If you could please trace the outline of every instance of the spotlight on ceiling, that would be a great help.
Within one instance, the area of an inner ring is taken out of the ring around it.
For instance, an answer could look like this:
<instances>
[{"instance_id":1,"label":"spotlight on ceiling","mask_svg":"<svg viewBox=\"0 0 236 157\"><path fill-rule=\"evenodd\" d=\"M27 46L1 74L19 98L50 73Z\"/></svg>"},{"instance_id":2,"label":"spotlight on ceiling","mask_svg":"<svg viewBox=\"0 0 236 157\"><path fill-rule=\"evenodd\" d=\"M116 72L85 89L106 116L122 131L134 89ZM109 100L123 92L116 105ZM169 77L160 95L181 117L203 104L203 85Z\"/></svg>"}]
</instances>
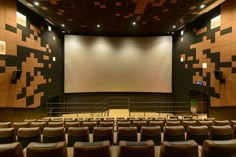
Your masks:
<instances>
[{"instance_id":1,"label":"spotlight on ceiling","mask_svg":"<svg viewBox=\"0 0 236 157\"><path fill-rule=\"evenodd\" d=\"M100 28L100 24L97 24L97 28Z\"/></svg>"},{"instance_id":2,"label":"spotlight on ceiling","mask_svg":"<svg viewBox=\"0 0 236 157\"><path fill-rule=\"evenodd\" d=\"M34 2L34 5L39 6L39 2Z\"/></svg>"},{"instance_id":3,"label":"spotlight on ceiling","mask_svg":"<svg viewBox=\"0 0 236 157\"><path fill-rule=\"evenodd\" d=\"M201 5L200 6L201 9L205 8L205 4L203 4Z\"/></svg>"},{"instance_id":4,"label":"spotlight on ceiling","mask_svg":"<svg viewBox=\"0 0 236 157\"><path fill-rule=\"evenodd\" d=\"M175 30L176 26L175 25L172 26Z\"/></svg>"},{"instance_id":5,"label":"spotlight on ceiling","mask_svg":"<svg viewBox=\"0 0 236 157\"><path fill-rule=\"evenodd\" d=\"M133 24L134 27L136 24L136 22L131 23Z\"/></svg>"},{"instance_id":6,"label":"spotlight on ceiling","mask_svg":"<svg viewBox=\"0 0 236 157\"><path fill-rule=\"evenodd\" d=\"M65 24L60 25L63 27L65 27Z\"/></svg>"}]
</instances>

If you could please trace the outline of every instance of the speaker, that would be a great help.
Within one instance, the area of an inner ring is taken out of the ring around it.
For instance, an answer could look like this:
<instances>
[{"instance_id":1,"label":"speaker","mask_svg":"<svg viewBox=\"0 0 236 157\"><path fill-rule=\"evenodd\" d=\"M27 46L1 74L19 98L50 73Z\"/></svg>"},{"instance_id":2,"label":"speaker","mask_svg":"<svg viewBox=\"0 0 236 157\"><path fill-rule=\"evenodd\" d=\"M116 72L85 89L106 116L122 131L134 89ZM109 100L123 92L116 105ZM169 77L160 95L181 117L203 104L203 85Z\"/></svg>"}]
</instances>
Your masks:
<instances>
[{"instance_id":1,"label":"speaker","mask_svg":"<svg viewBox=\"0 0 236 157\"><path fill-rule=\"evenodd\" d=\"M18 69L18 70L13 71L12 76L12 81L11 79L12 84L16 84L17 80L21 78L21 76L22 70Z\"/></svg>"}]
</instances>

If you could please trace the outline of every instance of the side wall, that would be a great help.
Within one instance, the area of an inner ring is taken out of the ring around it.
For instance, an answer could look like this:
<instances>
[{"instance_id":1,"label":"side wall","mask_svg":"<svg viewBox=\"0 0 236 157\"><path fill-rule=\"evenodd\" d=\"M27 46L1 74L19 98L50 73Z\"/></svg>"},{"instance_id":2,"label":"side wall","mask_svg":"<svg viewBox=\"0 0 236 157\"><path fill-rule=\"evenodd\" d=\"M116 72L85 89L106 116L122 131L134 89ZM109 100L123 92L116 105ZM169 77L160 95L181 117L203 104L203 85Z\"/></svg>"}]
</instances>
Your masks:
<instances>
[{"instance_id":1,"label":"side wall","mask_svg":"<svg viewBox=\"0 0 236 157\"><path fill-rule=\"evenodd\" d=\"M40 107L41 107L51 98L55 96L61 96L63 89L63 63L63 36L52 26L52 31L48 31L48 23L42 18L34 13L24 6L19 3L16 0L0 1L0 77L0 103L1 111L10 117L16 113L24 117L31 118L39 112L43 113L46 111L39 109L34 109ZM12 82L13 71L19 70L17 69L23 70L20 78L14 85ZM26 16L26 25L19 24L17 21L16 11ZM24 112L26 114L21 114L20 112ZM11 108L17 108L15 110ZM10 108L12 109L5 109Z\"/></svg>"},{"instance_id":2,"label":"side wall","mask_svg":"<svg viewBox=\"0 0 236 157\"><path fill-rule=\"evenodd\" d=\"M236 35L236 1L232 0L228 0L220 6L211 11L205 15L202 16L184 28L184 35L180 35L182 30L177 31L174 38L174 53L175 57L174 62L175 67L174 70L174 92L176 101L186 100L190 100L191 96L189 90L196 90L206 93L209 97L209 116L218 118L219 119L226 119L225 115L227 115L227 119L232 119L235 117L231 111L231 115L228 115L229 108L235 111L236 101L236 39L234 38ZM214 73L215 70L219 70L223 72L223 78L225 78L225 85L216 79ZM220 15L219 21L214 22L210 21L217 16ZM196 81L203 82L202 86L197 85ZM206 65L205 69L202 65ZM215 107L221 107L219 109Z\"/></svg>"}]
</instances>

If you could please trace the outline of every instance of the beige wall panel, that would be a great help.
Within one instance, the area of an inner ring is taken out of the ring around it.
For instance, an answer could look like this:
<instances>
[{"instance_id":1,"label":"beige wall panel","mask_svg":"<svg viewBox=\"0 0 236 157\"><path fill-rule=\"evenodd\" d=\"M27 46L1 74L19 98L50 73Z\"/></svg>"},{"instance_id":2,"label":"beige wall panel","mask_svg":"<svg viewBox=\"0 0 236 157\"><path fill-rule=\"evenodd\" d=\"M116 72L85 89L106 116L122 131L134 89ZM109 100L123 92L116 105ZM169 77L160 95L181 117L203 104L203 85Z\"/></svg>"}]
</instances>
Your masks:
<instances>
[{"instance_id":1,"label":"beige wall panel","mask_svg":"<svg viewBox=\"0 0 236 157\"><path fill-rule=\"evenodd\" d=\"M5 1L6 9L6 18L16 21L16 5L17 1L15 0L7 0Z\"/></svg>"},{"instance_id":2,"label":"beige wall panel","mask_svg":"<svg viewBox=\"0 0 236 157\"><path fill-rule=\"evenodd\" d=\"M232 19L232 8L231 3L223 3L221 7L221 11L222 9L221 14L221 24L224 24L231 21Z\"/></svg>"},{"instance_id":3,"label":"beige wall panel","mask_svg":"<svg viewBox=\"0 0 236 157\"><path fill-rule=\"evenodd\" d=\"M6 45L6 54L9 55L17 56L17 49L16 44L8 42Z\"/></svg>"},{"instance_id":4,"label":"beige wall panel","mask_svg":"<svg viewBox=\"0 0 236 157\"><path fill-rule=\"evenodd\" d=\"M210 98L211 102L211 106L214 107L220 106L220 99L219 99L212 97Z\"/></svg>"}]
</instances>

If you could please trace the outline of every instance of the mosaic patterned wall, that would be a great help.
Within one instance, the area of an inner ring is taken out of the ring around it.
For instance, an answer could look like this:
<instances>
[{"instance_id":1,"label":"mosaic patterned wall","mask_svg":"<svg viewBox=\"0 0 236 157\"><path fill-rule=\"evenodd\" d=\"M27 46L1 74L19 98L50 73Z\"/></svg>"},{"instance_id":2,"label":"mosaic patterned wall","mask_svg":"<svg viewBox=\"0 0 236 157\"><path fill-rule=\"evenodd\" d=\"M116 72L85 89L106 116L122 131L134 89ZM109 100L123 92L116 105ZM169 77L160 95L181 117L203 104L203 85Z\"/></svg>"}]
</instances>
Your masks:
<instances>
[{"instance_id":1,"label":"mosaic patterned wall","mask_svg":"<svg viewBox=\"0 0 236 157\"><path fill-rule=\"evenodd\" d=\"M179 84L184 80L188 79L183 86L186 89L193 89L202 91L208 94L210 98L210 104L212 107L219 106L236 106L236 37L236 14L236 1L232 0L229 0L220 6L209 13L201 17L191 24L185 27L183 36L181 33L182 30L176 33L175 46L176 57L175 60L176 67L175 73L176 78L175 85L176 92L179 92L179 97L182 94L188 95L188 91L184 91ZM219 70L223 72L223 78L225 78L225 85L215 78L214 71ZM217 22L211 21L214 17L218 16L219 14L221 19ZM203 86L199 86L195 83L198 81L203 83ZM207 65L207 67L203 69L203 64ZM182 76L177 76L181 73Z\"/></svg>"},{"instance_id":2,"label":"mosaic patterned wall","mask_svg":"<svg viewBox=\"0 0 236 157\"><path fill-rule=\"evenodd\" d=\"M63 72L62 61L62 39L59 34L54 31L52 26L52 31L48 31L48 24L41 18L14 0L8 1L0 1L0 41L5 41L6 45L6 50L5 54L0 54L0 107L33 108L37 107L46 102L50 98L54 96L59 96L63 90L62 85ZM13 70L14 71L18 69L22 70L21 78L14 84L11 82ZM17 11L26 16L26 26L17 23L16 11Z\"/></svg>"}]
</instances>

